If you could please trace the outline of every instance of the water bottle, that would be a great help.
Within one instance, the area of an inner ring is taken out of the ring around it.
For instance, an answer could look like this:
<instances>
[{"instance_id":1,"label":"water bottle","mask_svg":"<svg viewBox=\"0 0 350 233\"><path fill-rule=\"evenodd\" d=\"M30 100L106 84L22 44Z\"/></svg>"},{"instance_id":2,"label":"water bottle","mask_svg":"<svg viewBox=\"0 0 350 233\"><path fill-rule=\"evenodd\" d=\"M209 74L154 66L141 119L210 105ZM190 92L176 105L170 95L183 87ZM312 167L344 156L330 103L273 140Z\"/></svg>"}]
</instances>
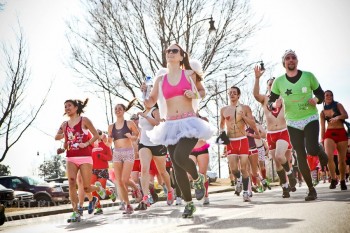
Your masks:
<instances>
[{"instance_id":1,"label":"water bottle","mask_svg":"<svg viewBox=\"0 0 350 233\"><path fill-rule=\"evenodd\" d=\"M151 76L147 76L145 81L146 87L147 87L145 92L143 92L143 100L144 100L148 99L151 91L153 87L153 83L152 78Z\"/></svg>"}]
</instances>

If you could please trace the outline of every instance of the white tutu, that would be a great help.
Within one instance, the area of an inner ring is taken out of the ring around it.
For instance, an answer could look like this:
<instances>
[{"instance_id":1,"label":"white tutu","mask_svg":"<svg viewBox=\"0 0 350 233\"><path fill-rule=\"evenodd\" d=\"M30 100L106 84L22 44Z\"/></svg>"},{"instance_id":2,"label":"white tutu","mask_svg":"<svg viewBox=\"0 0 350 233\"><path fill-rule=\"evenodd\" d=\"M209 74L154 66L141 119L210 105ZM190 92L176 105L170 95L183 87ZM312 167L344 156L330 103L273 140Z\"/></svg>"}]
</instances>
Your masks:
<instances>
[{"instance_id":1,"label":"white tutu","mask_svg":"<svg viewBox=\"0 0 350 233\"><path fill-rule=\"evenodd\" d=\"M169 120L162 122L157 126L156 126L151 130L146 132L147 136L150 137L151 142L157 145L163 145L167 146L176 144L181 138L195 138L207 140L210 139L215 131L210 125L209 123L197 117L189 117L185 118L176 120Z\"/></svg>"}]
</instances>

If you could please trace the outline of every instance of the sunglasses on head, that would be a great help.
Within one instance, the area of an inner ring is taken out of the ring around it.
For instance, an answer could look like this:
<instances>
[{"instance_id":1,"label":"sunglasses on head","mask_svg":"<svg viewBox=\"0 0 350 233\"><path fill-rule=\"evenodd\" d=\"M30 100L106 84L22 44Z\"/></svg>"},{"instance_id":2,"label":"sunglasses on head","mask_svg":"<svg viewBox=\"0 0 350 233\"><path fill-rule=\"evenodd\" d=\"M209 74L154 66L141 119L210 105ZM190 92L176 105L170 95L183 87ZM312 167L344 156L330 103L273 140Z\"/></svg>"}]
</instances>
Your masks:
<instances>
[{"instance_id":1,"label":"sunglasses on head","mask_svg":"<svg viewBox=\"0 0 350 233\"><path fill-rule=\"evenodd\" d=\"M177 54L179 51L179 49L167 49L166 52L167 53L169 54L170 52L174 54Z\"/></svg>"}]
</instances>

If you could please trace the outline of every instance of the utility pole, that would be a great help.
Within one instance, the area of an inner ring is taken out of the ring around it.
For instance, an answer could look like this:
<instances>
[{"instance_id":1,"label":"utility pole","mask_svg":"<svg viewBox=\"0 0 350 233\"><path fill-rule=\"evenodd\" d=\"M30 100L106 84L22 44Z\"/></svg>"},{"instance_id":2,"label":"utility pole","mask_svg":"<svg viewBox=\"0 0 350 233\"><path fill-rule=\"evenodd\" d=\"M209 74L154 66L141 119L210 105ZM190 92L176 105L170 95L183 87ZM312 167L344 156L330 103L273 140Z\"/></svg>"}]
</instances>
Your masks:
<instances>
[{"instance_id":1,"label":"utility pole","mask_svg":"<svg viewBox=\"0 0 350 233\"><path fill-rule=\"evenodd\" d=\"M220 155L220 146L218 143L217 147L218 163L218 168L219 178L221 178L221 172ZM217 117L216 115L217 121L217 129L218 131L216 132L219 132L219 108L218 99L218 95L216 95L216 105ZM215 89L216 93L218 93L218 82L216 82Z\"/></svg>"},{"instance_id":2,"label":"utility pole","mask_svg":"<svg viewBox=\"0 0 350 233\"><path fill-rule=\"evenodd\" d=\"M226 105L228 105L228 96L227 92L228 88L227 83L227 77L228 79L227 74L225 74L225 88L226 92L225 90L226 96Z\"/></svg>"}]
</instances>

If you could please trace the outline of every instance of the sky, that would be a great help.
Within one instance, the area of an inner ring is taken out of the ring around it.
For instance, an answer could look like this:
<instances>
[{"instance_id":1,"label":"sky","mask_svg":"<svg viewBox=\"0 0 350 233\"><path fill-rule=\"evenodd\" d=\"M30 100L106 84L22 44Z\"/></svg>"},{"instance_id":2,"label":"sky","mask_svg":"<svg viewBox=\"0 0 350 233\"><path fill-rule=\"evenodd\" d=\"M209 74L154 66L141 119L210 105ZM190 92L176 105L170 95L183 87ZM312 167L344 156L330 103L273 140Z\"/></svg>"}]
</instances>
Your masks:
<instances>
[{"instance_id":1,"label":"sky","mask_svg":"<svg viewBox=\"0 0 350 233\"><path fill-rule=\"evenodd\" d=\"M106 129L103 109L98 100L93 96L77 86L74 74L65 64L69 56L69 48L65 35L66 29L65 20L69 20L72 15L80 16L82 8L78 0L7 0L4 10L0 14L0 42L15 46L16 42L14 34L18 31L18 21L23 31L29 50L29 63L31 74L31 82L27 94L27 99L32 103L38 103L44 96L51 81L54 80L48 100L33 126L29 128L19 142L11 149L2 163L10 166L13 175L29 175L37 172L36 167L45 160L53 156L60 143L54 141L53 137L64 118L64 100L72 98L84 99L88 96L89 102L85 114L92 120L97 128ZM350 76L350 60L348 56L350 52L350 16L348 12L350 5L349 0L307 0L296 0L292 1L284 0L251 0L252 10L256 17L264 17L261 29L250 42L251 57L264 60L268 70L263 78L268 79L270 75L275 76L283 74L284 70L281 63L281 58L285 50L292 49L297 52L299 63L298 68L314 73L324 90L328 89L333 90L336 100L342 103L347 111L350 111L349 85L347 80ZM267 64L280 64L273 69ZM228 177L224 172L225 166L222 172L222 177ZM254 79L252 73L248 78ZM4 150L1 143L0 150Z\"/></svg>"}]
</instances>

